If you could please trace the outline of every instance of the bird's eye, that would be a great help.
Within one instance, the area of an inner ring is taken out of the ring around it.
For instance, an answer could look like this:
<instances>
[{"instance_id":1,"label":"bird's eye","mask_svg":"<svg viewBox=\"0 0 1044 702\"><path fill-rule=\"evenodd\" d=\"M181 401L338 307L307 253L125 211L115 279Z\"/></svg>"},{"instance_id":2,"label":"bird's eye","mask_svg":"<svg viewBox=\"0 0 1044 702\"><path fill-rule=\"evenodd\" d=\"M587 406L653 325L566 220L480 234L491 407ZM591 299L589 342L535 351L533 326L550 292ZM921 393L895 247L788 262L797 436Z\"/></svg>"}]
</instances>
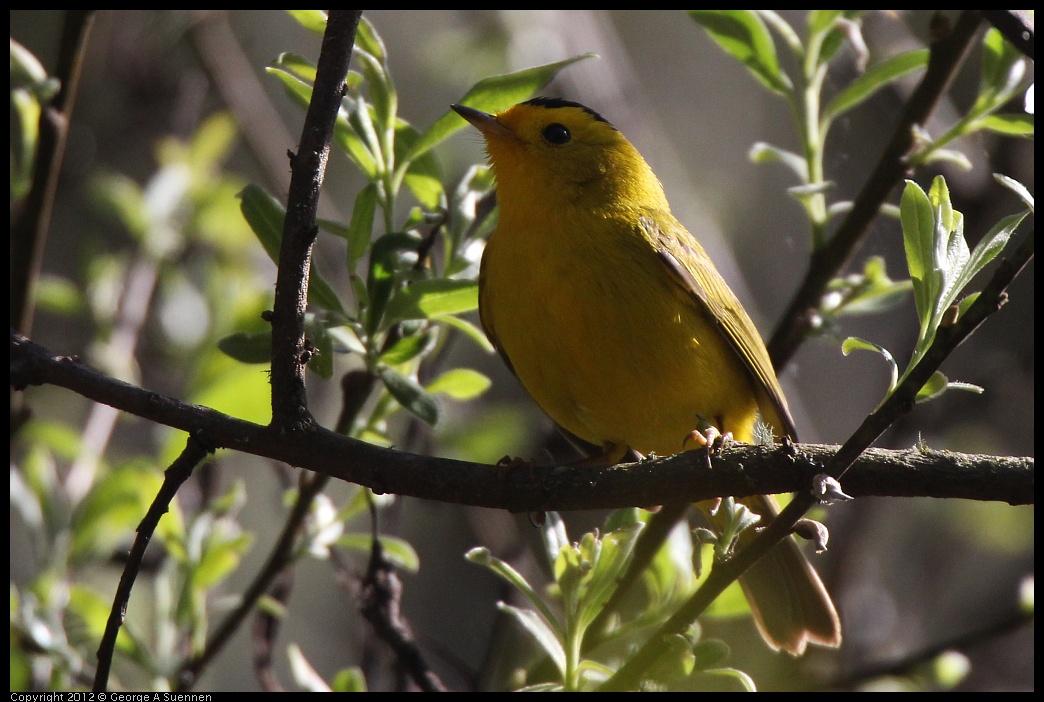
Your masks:
<instances>
[{"instance_id":1,"label":"bird's eye","mask_svg":"<svg viewBox=\"0 0 1044 702\"><path fill-rule=\"evenodd\" d=\"M559 123L552 123L544 128L543 133L544 138L552 145L562 145L567 143L571 140L571 135L568 129L563 125Z\"/></svg>"}]
</instances>

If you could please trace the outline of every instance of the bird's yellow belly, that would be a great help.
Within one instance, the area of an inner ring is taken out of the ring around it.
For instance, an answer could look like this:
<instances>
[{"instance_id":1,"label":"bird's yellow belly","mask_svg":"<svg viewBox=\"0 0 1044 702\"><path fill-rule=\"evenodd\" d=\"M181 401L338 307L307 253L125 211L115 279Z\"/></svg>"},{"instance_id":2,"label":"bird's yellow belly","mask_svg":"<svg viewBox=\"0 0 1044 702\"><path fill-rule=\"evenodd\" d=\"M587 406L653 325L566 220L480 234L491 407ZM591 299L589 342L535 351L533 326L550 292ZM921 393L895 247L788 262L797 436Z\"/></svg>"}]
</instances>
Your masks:
<instances>
[{"instance_id":1,"label":"bird's yellow belly","mask_svg":"<svg viewBox=\"0 0 1044 702\"><path fill-rule=\"evenodd\" d=\"M624 445L646 454L670 455L683 449L684 438L704 420L749 442L757 407L749 380L734 353L705 314L667 275L652 250L644 259L593 260L598 251L576 251L582 262L557 251L535 267L493 246L484 268L483 316L493 328L498 341L524 387L553 420L582 439L600 445ZM496 279L495 295L489 294L489 279Z\"/></svg>"}]
</instances>

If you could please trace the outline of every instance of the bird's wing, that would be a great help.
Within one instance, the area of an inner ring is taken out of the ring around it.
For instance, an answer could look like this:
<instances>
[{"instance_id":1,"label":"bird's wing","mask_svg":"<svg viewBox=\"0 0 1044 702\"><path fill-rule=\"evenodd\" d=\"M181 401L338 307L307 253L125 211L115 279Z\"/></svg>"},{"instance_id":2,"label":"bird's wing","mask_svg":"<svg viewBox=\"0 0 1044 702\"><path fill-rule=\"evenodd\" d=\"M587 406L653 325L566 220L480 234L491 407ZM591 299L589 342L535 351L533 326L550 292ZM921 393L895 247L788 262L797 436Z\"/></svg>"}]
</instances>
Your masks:
<instances>
[{"instance_id":1,"label":"bird's wing","mask_svg":"<svg viewBox=\"0 0 1044 702\"><path fill-rule=\"evenodd\" d=\"M792 439L797 439L793 420L760 334L738 299L721 276L702 247L673 216L658 213L655 218L644 215L638 219L644 234L653 244L660 259L672 278L713 322L739 358L757 388L763 391L775 409L781 425L774 428Z\"/></svg>"}]
</instances>

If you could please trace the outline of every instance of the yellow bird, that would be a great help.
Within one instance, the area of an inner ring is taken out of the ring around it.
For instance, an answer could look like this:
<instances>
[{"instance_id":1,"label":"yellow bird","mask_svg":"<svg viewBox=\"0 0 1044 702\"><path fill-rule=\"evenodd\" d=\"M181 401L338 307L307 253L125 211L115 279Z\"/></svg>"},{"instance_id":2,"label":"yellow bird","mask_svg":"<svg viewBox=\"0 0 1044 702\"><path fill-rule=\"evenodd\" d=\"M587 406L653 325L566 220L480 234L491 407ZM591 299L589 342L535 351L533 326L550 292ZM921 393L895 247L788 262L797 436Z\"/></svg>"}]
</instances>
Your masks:
<instances>
[{"instance_id":1,"label":"yellow bird","mask_svg":"<svg viewBox=\"0 0 1044 702\"><path fill-rule=\"evenodd\" d=\"M750 444L757 416L778 434L796 438L793 421L759 332L698 241L672 215L660 181L634 146L609 122L588 107L562 99L538 97L494 115L454 104L453 109L482 133L497 186L499 222L485 249L480 272L480 318L487 335L537 404L562 428L583 440L602 447L608 460L619 461L630 451L671 455L682 451L693 430L707 424ZM819 577L789 537L740 578L761 634L772 647L800 656L808 642L837 647L842 639L838 614ZM770 497L744 499L757 514L770 515L777 511Z\"/></svg>"}]
</instances>

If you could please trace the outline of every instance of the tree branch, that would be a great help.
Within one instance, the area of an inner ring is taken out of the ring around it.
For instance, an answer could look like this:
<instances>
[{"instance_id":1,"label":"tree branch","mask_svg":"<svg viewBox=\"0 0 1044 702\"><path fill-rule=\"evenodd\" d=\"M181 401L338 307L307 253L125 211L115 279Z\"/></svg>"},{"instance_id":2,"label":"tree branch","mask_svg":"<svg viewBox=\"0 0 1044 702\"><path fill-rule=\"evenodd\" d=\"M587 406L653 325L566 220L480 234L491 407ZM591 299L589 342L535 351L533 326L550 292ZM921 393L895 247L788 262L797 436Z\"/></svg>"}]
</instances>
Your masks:
<instances>
[{"instance_id":1,"label":"tree branch","mask_svg":"<svg viewBox=\"0 0 1044 702\"><path fill-rule=\"evenodd\" d=\"M1033 256L1034 247L1032 231L1008 260L1002 261L984 290L955 324L939 328L929 349L913 369L877 409L867 417L844 445L825 462L821 473L836 479L844 477L846 485L854 467L870 446L897 418L913 409L917 394L948 355L980 326L983 321L1007 301L1005 289ZM718 562L699 589L599 689L603 691L633 690L645 672L664 654L668 637L681 632L701 615L722 592L774 546L792 533L798 521L817 501L816 493L807 486L795 492L794 498L747 546L726 561ZM1032 476L1027 487L1032 490Z\"/></svg>"},{"instance_id":2,"label":"tree branch","mask_svg":"<svg viewBox=\"0 0 1044 702\"><path fill-rule=\"evenodd\" d=\"M952 80L969 49L980 25L981 12L968 10L963 12L952 30L932 44L929 62L923 78L909 99L890 140L877 164L852 204L851 209L832 238L822 247L813 252L807 274L767 345L775 369L783 368L806 337L828 283L845 267L891 192L907 173L906 157L914 143L914 126L923 125Z\"/></svg>"},{"instance_id":3,"label":"tree branch","mask_svg":"<svg viewBox=\"0 0 1044 702\"><path fill-rule=\"evenodd\" d=\"M1006 39L1026 55L1030 60L1034 60L1034 20L1027 10L982 10L983 17L1002 33Z\"/></svg>"},{"instance_id":4,"label":"tree branch","mask_svg":"<svg viewBox=\"0 0 1044 702\"><path fill-rule=\"evenodd\" d=\"M272 424L289 431L296 427L314 423L307 409L304 375L306 363L301 360L305 347L304 324L312 246L317 235L316 214L336 118L339 110L361 10L330 12L317 67L316 76L298 152L291 158L292 174L279 261L272 324Z\"/></svg>"},{"instance_id":5,"label":"tree branch","mask_svg":"<svg viewBox=\"0 0 1044 702\"><path fill-rule=\"evenodd\" d=\"M30 191L11 223L11 261L10 310L12 326L26 334L31 329L34 304L33 293L42 261L45 242L51 219L51 212L65 150L65 146L71 114L74 106L85 49L95 10L67 10L55 76L60 80L60 88L50 104L40 112L39 139Z\"/></svg>"},{"instance_id":6,"label":"tree branch","mask_svg":"<svg viewBox=\"0 0 1044 702\"><path fill-rule=\"evenodd\" d=\"M106 691L118 634L124 620L133 586L149 543L162 516L167 513L170 504L180 487L191 475L194 469L213 450L191 436L181 454L166 470L163 485L137 529L137 534L115 594L114 600L97 653L98 664L93 685L94 692Z\"/></svg>"},{"instance_id":7,"label":"tree branch","mask_svg":"<svg viewBox=\"0 0 1044 702\"><path fill-rule=\"evenodd\" d=\"M614 467L552 467L507 465L495 466L413 454L372 445L314 426L287 433L275 427L262 426L139 388L99 373L77 359L58 355L11 331L11 386L18 390L30 385L53 384L148 420L204 437L209 445L278 460L378 491L462 504L508 509L515 512L607 508L703 500L724 495L740 496L794 491L808 485L811 477L823 471L823 464L838 448L801 444L794 451L782 446L731 446L712 458L708 470L706 452L696 451ZM915 449L892 451L874 449L859 457L845 476L844 489L850 495L931 496L1003 501L1012 504L1033 504L1033 459L967 455Z\"/></svg>"}]
</instances>

